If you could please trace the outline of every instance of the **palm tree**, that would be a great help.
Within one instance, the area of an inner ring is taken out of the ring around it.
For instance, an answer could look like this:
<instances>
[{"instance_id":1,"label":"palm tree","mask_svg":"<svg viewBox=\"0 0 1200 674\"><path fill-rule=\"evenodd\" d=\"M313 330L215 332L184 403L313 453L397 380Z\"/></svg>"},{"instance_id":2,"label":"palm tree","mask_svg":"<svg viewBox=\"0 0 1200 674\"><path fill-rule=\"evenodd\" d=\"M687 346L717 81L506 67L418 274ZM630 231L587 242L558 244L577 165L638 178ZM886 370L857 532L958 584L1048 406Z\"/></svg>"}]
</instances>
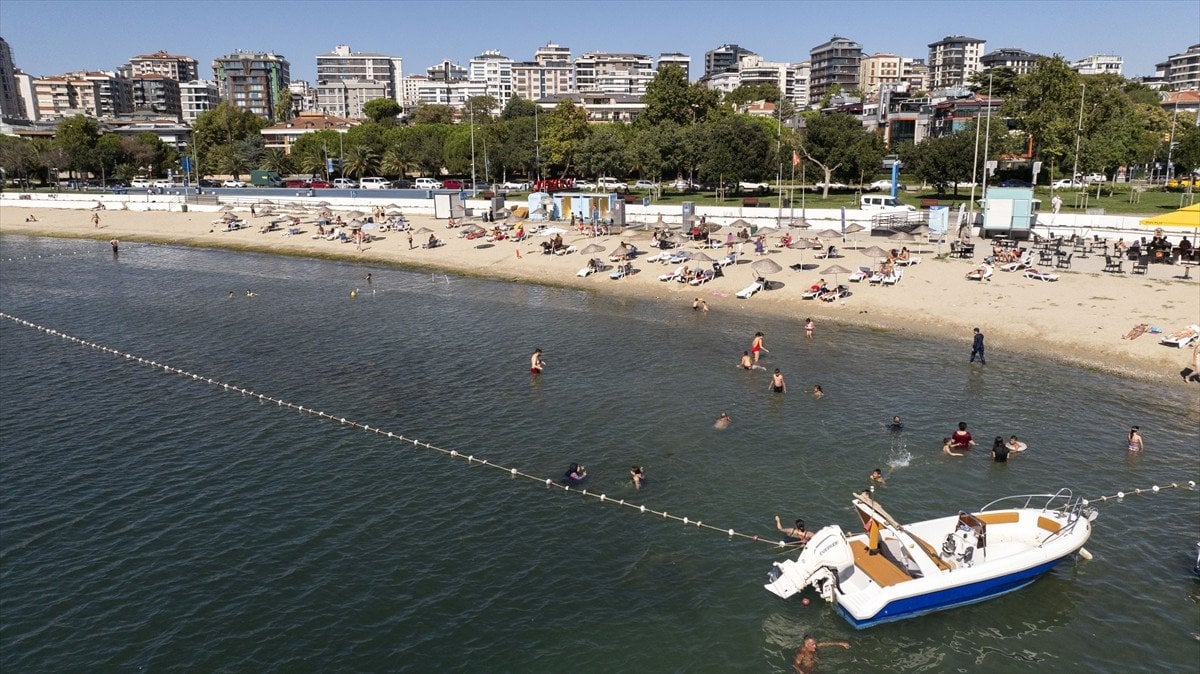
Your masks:
<instances>
[{"instance_id":1,"label":"palm tree","mask_svg":"<svg viewBox=\"0 0 1200 674\"><path fill-rule=\"evenodd\" d=\"M402 179L410 168L414 167L415 163L405 157L399 148L393 147L384 152L379 168L388 177L394 177Z\"/></svg>"},{"instance_id":2,"label":"palm tree","mask_svg":"<svg viewBox=\"0 0 1200 674\"><path fill-rule=\"evenodd\" d=\"M343 169L344 174L354 177L361 178L373 172L377 166L379 161L378 155L370 148L366 146L354 146L347 149L345 155L345 165Z\"/></svg>"},{"instance_id":3,"label":"palm tree","mask_svg":"<svg viewBox=\"0 0 1200 674\"><path fill-rule=\"evenodd\" d=\"M324 174L326 167L326 162L325 158L318 148L307 152L291 155L291 159L297 170L302 173L309 175L313 175Z\"/></svg>"},{"instance_id":4,"label":"palm tree","mask_svg":"<svg viewBox=\"0 0 1200 674\"><path fill-rule=\"evenodd\" d=\"M265 153L262 160L262 169L274 171L283 176L293 174L295 166L291 157L281 148L268 148Z\"/></svg>"}]
</instances>

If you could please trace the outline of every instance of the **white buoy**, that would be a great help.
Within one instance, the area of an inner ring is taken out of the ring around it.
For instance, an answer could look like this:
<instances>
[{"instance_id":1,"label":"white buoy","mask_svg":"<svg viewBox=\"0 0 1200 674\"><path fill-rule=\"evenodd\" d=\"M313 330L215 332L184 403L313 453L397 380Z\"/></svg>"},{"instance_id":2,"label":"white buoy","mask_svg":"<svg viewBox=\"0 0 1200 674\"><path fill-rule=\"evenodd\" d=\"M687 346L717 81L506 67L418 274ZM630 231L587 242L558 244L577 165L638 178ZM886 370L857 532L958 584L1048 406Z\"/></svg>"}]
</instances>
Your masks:
<instances>
[{"instance_id":1,"label":"white buoy","mask_svg":"<svg viewBox=\"0 0 1200 674\"><path fill-rule=\"evenodd\" d=\"M1081 547L1079 550L1079 555L1086 560L1093 560L1093 555L1089 551Z\"/></svg>"},{"instance_id":2,"label":"white buoy","mask_svg":"<svg viewBox=\"0 0 1200 674\"><path fill-rule=\"evenodd\" d=\"M1123 491L1116 493L1117 498L1122 499L1123 499L1125 495Z\"/></svg>"}]
</instances>

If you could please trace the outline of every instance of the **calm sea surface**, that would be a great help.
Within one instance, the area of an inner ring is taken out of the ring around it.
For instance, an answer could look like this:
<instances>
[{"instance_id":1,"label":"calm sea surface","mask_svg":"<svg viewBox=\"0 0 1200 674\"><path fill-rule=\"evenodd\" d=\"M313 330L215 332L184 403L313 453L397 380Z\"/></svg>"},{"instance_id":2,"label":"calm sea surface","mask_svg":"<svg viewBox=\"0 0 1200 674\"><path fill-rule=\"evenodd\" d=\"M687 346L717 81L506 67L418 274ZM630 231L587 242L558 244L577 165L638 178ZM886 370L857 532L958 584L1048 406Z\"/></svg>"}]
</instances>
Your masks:
<instances>
[{"instance_id":1,"label":"calm sea surface","mask_svg":"<svg viewBox=\"0 0 1200 674\"><path fill-rule=\"evenodd\" d=\"M1030 587L992 602L856 632L825 603L782 602L762 588L774 549L584 498L88 349L6 321L0 322L0 664L5 672L92 671L199 671L784 672L804 633L853 645L822 652L823 671L1141 672L1194 671L1200 656L1200 587L1191 572L1200 527L1200 497L1181 489L1101 504L1088 560L1070 561ZM773 515L854 527L849 497L875 466L891 474L876 496L900 519L920 519L980 506L1003 495L1071 489L1087 497L1200 477L1197 390L1130 382L992 348L986 368L967 365L968 337L945 344L822 324L810 342L788 320L753 320L723 311L720 297L709 314L569 290L446 277L352 264L131 244L115 259L101 243L3 237L0 260L0 311L129 353L554 479L574 460L588 465L590 489L725 528L771 536ZM998 434L1022 436L1031 449L1007 464L940 456L940 439L965 419L982 445ZM734 367L756 329L766 332L766 366L782 368L792 392L768 395L766 374ZM1122 444L1130 423L1142 426L1148 451L1131 459ZM544 348L547 373L532 380L526 366L533 347ZM626 480L631 463L644 465L649 483L638 493ZM882 427L896 413L907 428L898 438ZM722 410L735 420L726 432L711 425ZM818 382L827 393L820 401L800 392Z\"/></svg>"}]
</instances>

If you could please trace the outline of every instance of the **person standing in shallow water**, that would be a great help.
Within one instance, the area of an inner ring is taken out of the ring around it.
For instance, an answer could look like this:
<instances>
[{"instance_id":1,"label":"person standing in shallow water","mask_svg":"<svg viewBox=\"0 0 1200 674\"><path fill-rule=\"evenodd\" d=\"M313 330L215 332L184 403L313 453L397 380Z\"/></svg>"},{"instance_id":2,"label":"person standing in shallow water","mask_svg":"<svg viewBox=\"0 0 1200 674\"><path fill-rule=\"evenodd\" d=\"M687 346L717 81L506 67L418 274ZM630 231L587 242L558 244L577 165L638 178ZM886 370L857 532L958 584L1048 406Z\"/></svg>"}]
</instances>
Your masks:
<instances>
[{"instance_id":1,"label":"person standing in shallow water","mask_svg":"<svg viewBox=\"0 0 1200 674\"><path fill-rule=\"evenodd\" d=\"M1129 452L1141 452L1144 448L1144 443L1141 435L1139 426L1133 426L1129 432L1127 448Z\"/></svg>"},{"instance_id":2,"label":"person standing in shallow water","mask_svg":"<svg viewBox=\"0 0 1200 674\"><path fill-rule=\"evenodd\" d=\"M544 368L545 364L541 357L542 349L536 348L531 356L530 365L530 370L531 374L541 374Z\"/></svg>"},{"instance_id":3,"label":"person standing in shallow water","mask_svg":"<svg viewBox=\"0 0 1200 674\"><path fill-rule=\"evenodd\" d=\"M757 365L760 357L760 353L770 353L763 345L764 335L761 331L755 333L750 349L750 353L752 354L754 364Z\"/></svg>"},{"instance_id":4,"label":"person standing in shallow water","mask_svg":"<svg viewBox=\"0 0 1200 674\"><path fill-rule=\"evenodd\" d=\"M973 329L973 344L970 358L970 362L974 362L977 356L981 365L986 365L985 356L984 336L978 327Z\"/></svg>"},{"instance_id":5,"label":"person standing in shallow water","mask_svg":"<svg viewBox=\"0 0 1200 674\"><path fill-rule=\"evenodd\" d=\"M787 388L786 383L780 369L776 368L772 376L771 382L769 386L769 390L776 393L786 393Z\"/></svg>"}]
</instances>

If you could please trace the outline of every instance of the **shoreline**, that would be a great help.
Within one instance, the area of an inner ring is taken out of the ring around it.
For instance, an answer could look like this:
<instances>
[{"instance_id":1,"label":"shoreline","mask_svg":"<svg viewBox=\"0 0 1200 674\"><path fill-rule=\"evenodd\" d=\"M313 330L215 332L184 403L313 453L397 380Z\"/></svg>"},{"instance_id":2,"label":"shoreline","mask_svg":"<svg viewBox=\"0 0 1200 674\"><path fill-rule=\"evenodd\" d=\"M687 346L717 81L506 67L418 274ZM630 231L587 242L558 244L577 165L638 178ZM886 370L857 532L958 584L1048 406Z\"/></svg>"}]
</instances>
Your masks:
<instances>
[{"instance_id":1,"label":"shoreline","mask_svg":"<svg viewBox=\"0 0 1200 674\"><path fill-rule=\"evenodd\" d=\"M1157 383L1187 386L1178 373L1192 362L1192 350L1159 345L1161 335L1147 333L1135 341L1120 338L1135 325L1146 322L1168 334L1192 324L1200 324L1200 279L1176 280L1179 267L1154 264L1148 277L1102 274L1103 257L1076 261L1071 271L1056 270L1062 279L1054 283L1026 279L1019 273L996 272L990 283L966 281L962 276L976 265L970 261L934 259L932 250L917 253L923 262L904 269L905 277L893 288L847 283L845 275L821 274L821 270L834 263L850 270L872 262L856 250L844 249L842 259L814 260L811 252L771 247L768 256L785 269L768 277L784 285L741 301L732 295L752 281L751 261L759 258L749 252L722 277L698 287L658 280L658 275L674 271L674 266L645 262L643 253L634 263L637 274L615 281L604 272L581 278L574 274L588 259L578 254L542 255L536 235L521 243L469 241L430 216L409 215L411 226L430 228L446 245L433 249L407 249L405 232L385 232L358 252L354 245L311 238L315 226L304 223L302 235L284 237L279 230L261 235L257 228L270 218L248 218L251 227L228 233L212 227L213 213L191 212L99 211L104 224L98 229L90 224L91 210L36 209L39 222L23 222L25 211L6 204L0 207L0 234L88 240L106 243L109 239L384 265L409 270L451 273L466 277L524 283L620 295L685 310L696 296L708 302L715 316L768 316L787 319L800 330L805 318L944 341L962 341L965 365L973 327L979 326L987 337L988 351L997 365L1008 355L1032 354L1085 370ZM832 303L801 299L800 291L821 277L850 286L851 297ZM597 243L607 248L602 259L623 240L649 250L649 232L629 232L593 239L574 233L563 234L565 243ZM875 236L862 243L886 246L886 240ZM795 272L788 266L802 261L806 270ZM910 242L915 251L929 247ZM779 237L771 233L769 247ZM725 253L714 248L712 258Z\"/></svg>"}]
</instances>

